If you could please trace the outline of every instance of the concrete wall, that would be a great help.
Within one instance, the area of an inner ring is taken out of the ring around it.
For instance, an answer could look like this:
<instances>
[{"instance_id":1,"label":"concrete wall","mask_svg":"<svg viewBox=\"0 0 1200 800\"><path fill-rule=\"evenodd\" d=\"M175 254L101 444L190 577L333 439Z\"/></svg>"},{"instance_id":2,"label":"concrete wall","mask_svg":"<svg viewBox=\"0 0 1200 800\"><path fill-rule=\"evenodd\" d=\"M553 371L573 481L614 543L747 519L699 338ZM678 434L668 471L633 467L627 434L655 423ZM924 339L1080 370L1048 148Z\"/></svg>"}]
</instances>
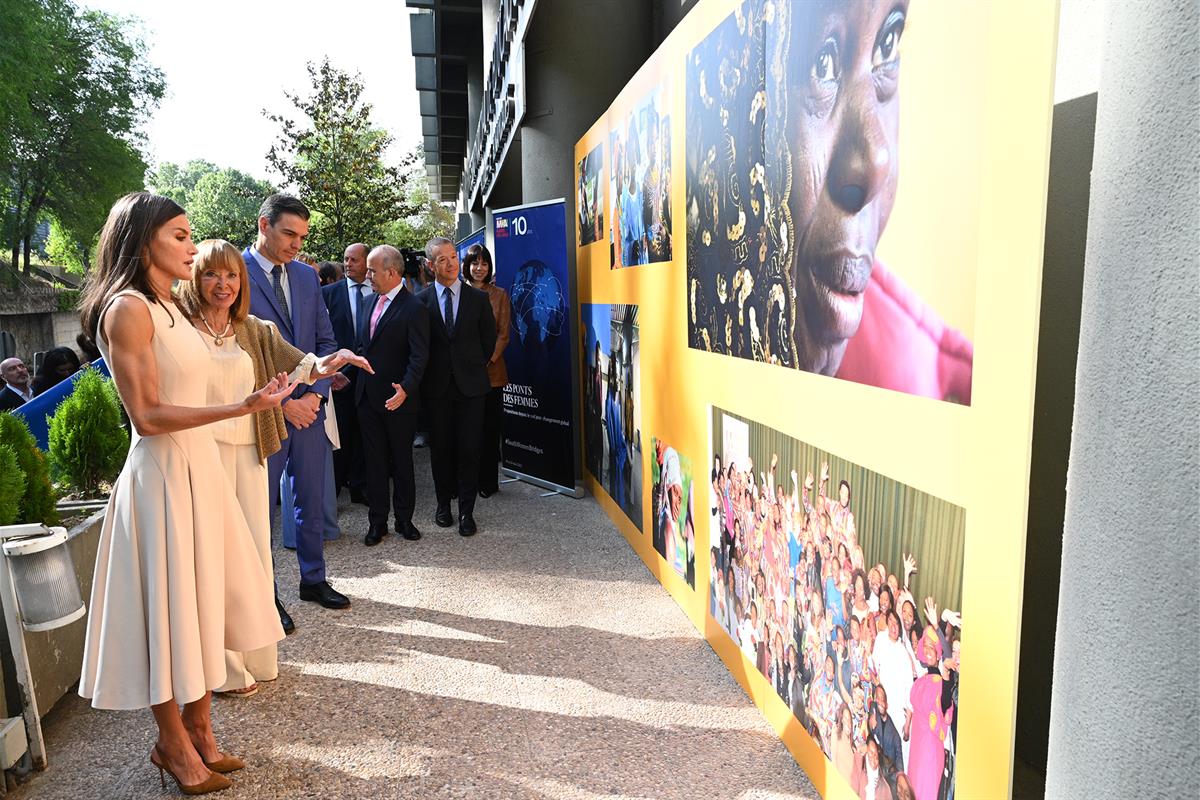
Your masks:
<instances>
[{"instance_id":1,"label":"concrete wall","mask_svg":"<svg viewBox=\"0 0 1200 800\"><path fill-rule=\"evenodd\" d=\"M79 681L81 667L87 615L57 630L35 633L26 632L25 639L39 710L43 716ZM68 542L82 598L86 604L91 591L97 547L105 512L100 511L70 531ZM16 688L14 665L5 627L0 623L0 639L4 640L1 648L4 679L0 686L0 709L9 708L8 715L20 714L13 692Z\"/></svg>"},{"instance_id":2,"label":"concrete wall","mask_svg":"<svg viewBox=\"0 0 1200 800\"><path fill-rule=\"evenodd\" d=\"M1200 465L1200 273L1196 254L1200 235L1200 102L1200 5L1192 0L1148 0L1107 4L1095 148L1058 617L1046 790L1048 798L1169 798L1195 796L1200 780L1196 721L1200 711L1200 611L1195 590L1200 569Z\"/></svg>"}]
</instances>

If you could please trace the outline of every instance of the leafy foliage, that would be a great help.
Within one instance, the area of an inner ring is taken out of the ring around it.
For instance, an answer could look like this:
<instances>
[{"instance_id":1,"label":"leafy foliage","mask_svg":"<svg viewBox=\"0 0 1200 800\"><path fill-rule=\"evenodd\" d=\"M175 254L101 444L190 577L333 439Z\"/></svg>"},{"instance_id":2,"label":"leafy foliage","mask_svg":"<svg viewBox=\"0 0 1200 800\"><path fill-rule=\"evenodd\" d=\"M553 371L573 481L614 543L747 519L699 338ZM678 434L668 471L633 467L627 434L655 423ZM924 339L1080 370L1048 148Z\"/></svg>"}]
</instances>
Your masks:
<instances>
[{"instance_id":1,"label":"leafy foliage","mask_svg":"<svg viewBox=\"0 0 1200 800\"><path fill-rule=\"evenodd\" d=\"M267 155L268 164L283 178L284 186L296 192L315 213L306 250L319 258L337 258L347 243L381 241L386 224L411 213L401 189L400 170L385 163L385 155L393 139L387 132L370 126L371 104L362 102L363 86L360 76L341 72L325 58L319 65L309 62L308 71L312 84L312 94L306 97L284 92L302 119L300 124L286 115L263 113L282 130Z\"/></svg>"},{"instance_id":2,"label":"leafy foliage","mask_svg":"<svg viewBox=\"0 0 1200 800\"><path fill-rule=\"evenodd\" d=\"M76 235L69 231L55 218L51 216L49 234L45 247L47 256L53 264L63 267L71 272L82 274L90 267L91 256L95 251L98 241L98 231L87 247L82 246Z\"/></svg>"},{"instance_id":3,"label":"leafy foliage","mask_svg":"<svg viewBox=\"0 0 1200 800\"><path fill-rule=\"evenodd\" d=\"M406 200L407 214L387 224L383 232L383 241L398 247L423 248L430 239L436 236L455 237L455 215L450 207L434 199L430 190L424 166L424 153L422 144L404 157L401 168L401 191Z\"/></svg>"},{"instance_id":4,"label":"leafy foliage","mask_svg":"<svg viewBox=\"0 0 1200 800\"><path fill-rule=\"evenodd\" d=\"M25 490L25 475L18 465L15 453L12 448L6 445L0 444L0 525L9 525L15 522L19 513L20 499Z\"/></svg>"},{"instance_id":5,"label":"leafy foliage","mask_svg":"<svg viewBox=\"0 0 1200 800\"><path fill-rule=\"evenodd\" d=\"M127 455L130 441L128 433L121 423L120 402L113 383L89 366L76 380L74 391L58 407L50 421L49 432L49 450L51 467L55 477L86 496L95 496L103 483L112 483L119 473Z\"/></svg>"},{"instance_id":6,"label":"leafy foliage","mask_svg":"<svg viewBox=\"0 0 1200 800\"><path fill-rule=\"evenodd\" d=\"M222 169L202 176L192 191L186 208L193 228L194 237L197 241L214 238L225 239L240 247L250 245L256 236L258 211L263 200L275 191L270 184L234 169Z\"/></svg>"},{"instance_id":7,"label":"leafy foliage","mask_svg":"<svg viewBox=\"0 0 1200 800\"><path fill-rule=\"evenodd\" d=\"M24 476L23 490L19 500L16 522L24 523L40 522L48 526L59 524L55 498L45 457L23 419L17 415L9 413L0 413L0 446L12 448L17 466Z\"/></svg>"},{"instance_id":8,"label":"leafy foliage","mask_svg":"<svg viewBox=\"0 0 1200 800\"><path fill-rule=\"evenodd\" d=\"M215 164L201 159L193 159L181 165L169 162L165 162L147 175L147 190L168 197L186 209L189 208L190 195L201 178L219 169Z\"/></svg>"},{"instance_id":9,"label":"leafy foliage","mask_svg":"<svg viewBox=\"0 0 1200 800\"><path fill-rule=\"evenodd\" d=\"M140 151L143 141L138 129L166 91L162 73L146 60L147 49L130 20L102 12L79 9L71 0L0 0L0 125L0 208L4 214L4 233L15 266L23 244L27 269L30 243L37 221L49 211L82 248L88 246L117 196L142 186L146 166Z\"/></svg>"}]
</instances>

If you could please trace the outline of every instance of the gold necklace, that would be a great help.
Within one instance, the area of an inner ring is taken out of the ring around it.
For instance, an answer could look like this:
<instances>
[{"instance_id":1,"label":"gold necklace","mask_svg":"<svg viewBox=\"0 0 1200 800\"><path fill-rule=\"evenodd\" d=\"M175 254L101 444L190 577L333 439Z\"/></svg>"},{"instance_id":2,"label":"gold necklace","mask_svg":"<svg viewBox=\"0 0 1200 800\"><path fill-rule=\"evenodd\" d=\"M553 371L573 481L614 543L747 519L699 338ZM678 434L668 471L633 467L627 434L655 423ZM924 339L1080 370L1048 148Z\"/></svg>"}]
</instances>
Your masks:
<instances>
[{"instance_id":1,"label":"gold necklace","mask_svg":"<svg viewBox=\"0 0 1200 800\"><path fill-rule=\"evenodd\" d=\"M224 337L229 333L231 322L228 318L225 326L220 334L214 332L207 319L203 313L201 313L201 317L209 334L214 338L214 343L217 347L221 347L223 345Z\"/></svg>"}]
</instances>

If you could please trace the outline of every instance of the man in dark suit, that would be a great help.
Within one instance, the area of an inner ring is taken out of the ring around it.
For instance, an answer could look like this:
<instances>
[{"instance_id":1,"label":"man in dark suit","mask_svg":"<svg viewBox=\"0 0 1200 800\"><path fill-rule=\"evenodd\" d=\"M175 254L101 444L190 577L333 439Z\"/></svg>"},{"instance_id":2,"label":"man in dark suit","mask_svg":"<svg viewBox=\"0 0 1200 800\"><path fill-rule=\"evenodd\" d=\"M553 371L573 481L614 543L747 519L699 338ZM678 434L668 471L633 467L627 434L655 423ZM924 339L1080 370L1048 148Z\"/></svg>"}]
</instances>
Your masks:
<instances>
[{"instance_id":1,"label":"man in dark suit","mask_svg":"<svg viewBox=\"0 0 1200 800\"><path fill-rule=\"evenodd\" d=\"M321 291L330 318L337 347L359 352L358 332L363 308L371 304L375 296L367 280L367 245L360 243L348 245L344 252L346 277L322 287ZM366 486L355 387L359 371L356 367L347 367L342 372L349 381L349 387L334 393L340 448L333 453L335 490L339 492L343 486L348 486L352 502L367 504L364 492Z\"/></svg>"},{"instance_id":2,"label":"man in dark suit","mask_svg":"<svg viewBox=\"0 0 1200 800\"><path fill-rule=\"evenodd\" d=\"M396 531L409 541L422 538L412 521L415 504L415 484L412 456L412 448L421 396L420 389L429 353L429 317L427 309L403 286L403 257L397 249L387 244L372 249L367 259L366 274L375 292L372 302L364 308L359 333L361 352L371 363L374 375L360 372L355 385L369 500L369 529L364 539L366 546L375 546L387 534L389 482L391 486Z\"/></svg>"},{"instance_id":3,"label":"man in dark suit","mask_svg":"<svg viewBox=\"0 0 1200 800\"><path fill-rule=\"evenodd\" d=\"M457 488L459 513L459 534L471 537L477 530L473 510L478 488L478 471L485 397L491 388L486 365L494 351L496 337L495 324L488 295L461 282L457 249L451 240L439 236L429 241L425 251L436 280L416 296L426 307L431 317L429 359L422 385L422 393L430 411L431 427L431 459L438 504L434 522L443 528L453 524L450 508L451 496Z\"/></svg>"},{"instance_id":4,"label":"man in dark suit","mask_svg":"<svg viewBox=\"0 0 1200 800\"><path fill-rule=\"evenodd\" d=\"M12 410L21 406L33 398L28 370L21 358L11 357L0 362L0 377L3 381L3 386L0 386L0 411Z\"/></svg>"},{"instance_id":5,"label":"man in dark suit","mask_svg":"<svg viewBox=\"0 0 1200 800\"><path fill-rule=\"evenodd\" d=\"M323 356L338 350L326 307L322 301L317 274L305 263L294 260L308 234L309 210L298 198L276 193L267 198L260 209L256 243L244 251L251 290L251 314L274 323L286 341L302 351ZM299 598L333 609L348 608L350 600L333 589L326 580L323 531L326 469L331 447L324 431L325 402L329 391L329 379L298 387L282 407L288 433L280 451L268 458L269 503L273 517L279 496L280 475L286 470L292 479L297 517L296 549L300 570ZM290 620L277 600L285 630Z\"/></svg>"}]
</instances>

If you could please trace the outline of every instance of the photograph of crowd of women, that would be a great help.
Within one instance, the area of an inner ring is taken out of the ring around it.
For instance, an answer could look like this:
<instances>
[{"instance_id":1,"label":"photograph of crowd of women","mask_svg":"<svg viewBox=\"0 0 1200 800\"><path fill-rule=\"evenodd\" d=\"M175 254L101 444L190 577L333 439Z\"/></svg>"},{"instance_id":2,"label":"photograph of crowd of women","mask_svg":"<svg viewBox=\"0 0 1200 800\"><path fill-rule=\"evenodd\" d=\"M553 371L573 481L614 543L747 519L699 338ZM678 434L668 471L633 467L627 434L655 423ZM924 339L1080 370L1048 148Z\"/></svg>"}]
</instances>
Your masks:
<instances>
[{"instance_id":1,"label":"photograph of crowd of women","mask_svg":"<svg viewBox=\"0 0 1200 800\"><path fill-rule=\"evenodd\" d=\"M910 2L864 3L841 0L819 3L788 3L748 0L689 53L686 68L686 202L689 347L970 405L974 344L904 281L906 264L885 264L875 255L895 203L899 176L900 54ZM973 310L973 289L955 302ZM917 12L940 13L916 0ZM959 269L975 269L968 259Z\"/></svg>"},{"instance_id":2,"label":"photograph of crowd of women","mask_svg":"<svg viewBox=\"0 0 1200 800\"><path fill-rule=\"evenodd\" d=\"M583 160L578 163L577 203L578 215L578 235L579 245L583 246L602 240L604 232L603 197L602 175L603 171L603 143L596 146Z\"/></svg>"},{"instance_id":3,"label":"photograph of crowd of women","mask_svg":"<svg viewBox=\"0 0 1200 800\"><path fill-rule=\"evenodd\" d=\"M640 348L637 305L584 303L582 307L584 362L586 369L584 395L585 448L587 468L638 529L642 530L642 486L640 412Z\"/></svg>"},{"instance_id":4,"label":"photograph of crowd of women","mask_svg":"<svg viewBox=\"0 0 1200 800\"><path fill-rule=\"evenodd\" d=\"M611 159L609 209L612 222L610 236L611 268L630 267L650 263L666 262L672 260L670 122L667 107L667 92L659 86L623 120L617 120L609 135Z\"/></svg>"},{"instance_id":5,"label":"photograph of crowd of women","mask_svg":"<svg viewBox=\"0 0 1200 800\"><path fill-rule=\"evenodd\" d=\"M652 437L654 457L651 462L653 523L652 542L655 550L691 588L695 589L695 510L692 466L691 460L658 437Z\"/></svg>"},{"instance_id":6,"label":"photograph of crowd of women","mask_svg":"<svg viewBox=\"0 0 1200 800\"><path fill-rule=\"evenodd\" d=\"M954 793L965 510L794 439L771 428L713 408L713 461L710 492L710 613L769 682L861 799L952 800Z\"/></svg>"}]
</instances>

